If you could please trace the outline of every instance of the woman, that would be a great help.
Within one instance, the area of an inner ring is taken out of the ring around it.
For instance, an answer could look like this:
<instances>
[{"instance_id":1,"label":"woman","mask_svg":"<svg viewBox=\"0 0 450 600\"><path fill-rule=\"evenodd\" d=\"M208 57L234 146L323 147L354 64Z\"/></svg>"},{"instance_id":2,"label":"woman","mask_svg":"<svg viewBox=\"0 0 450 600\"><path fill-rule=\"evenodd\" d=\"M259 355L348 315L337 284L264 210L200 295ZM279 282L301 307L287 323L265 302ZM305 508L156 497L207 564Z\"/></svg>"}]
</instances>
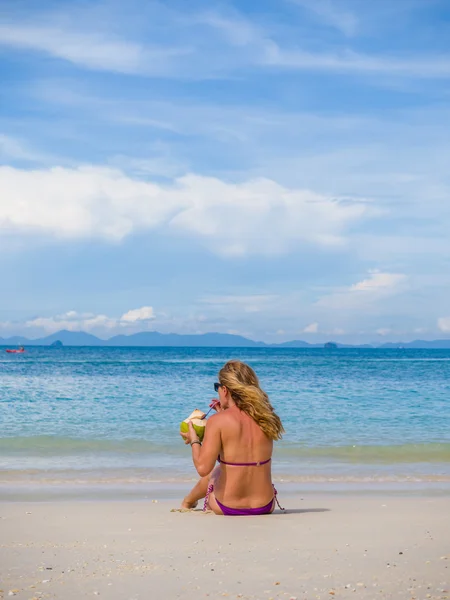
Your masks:
<instances>
[{"instance_id":1,"label":"woman","mask_svg":"<svg viewBox=\"0 0 450 600\"><path fill-rule=\"evenodd\" d=\"M201 479L182 503L182 508L194 508L199 500L205 496L205 509L210 508L215 514L232 515L244 515L267 514L274 511L276 500L276 492L271 480L271 459L273 448L273 441L280 439L284 430L280 419L275 413L266 393L260 388L258 379L252 368L239 361L228 361L219 373L219 381L214 386L220 397L216 406L217 414L210 417L207 423L203 444L199 440L191 422L188 433L180 435L191 445L193 462ZM217 459L220 464L214 468Z\"/></svg>"}]
</instances>

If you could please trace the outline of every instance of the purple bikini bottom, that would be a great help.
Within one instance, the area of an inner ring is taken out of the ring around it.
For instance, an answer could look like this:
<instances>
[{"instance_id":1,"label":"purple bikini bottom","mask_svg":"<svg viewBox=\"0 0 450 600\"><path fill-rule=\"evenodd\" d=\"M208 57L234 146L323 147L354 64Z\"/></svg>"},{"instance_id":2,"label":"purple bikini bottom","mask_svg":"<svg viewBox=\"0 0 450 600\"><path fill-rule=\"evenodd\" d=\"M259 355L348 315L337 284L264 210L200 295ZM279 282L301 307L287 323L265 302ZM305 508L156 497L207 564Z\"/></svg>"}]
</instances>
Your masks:
<instances>
[{"instance_id":1,"label":"purple bikini bottom","mask_svg":"<svg viewBox=\"0 0 450 600\"><path fill-rule=\"evenodd\" d=\"M274 486L274 497L267 505L255 508L233 508L223 505L216 497L215 499L224 516L241 516L262 515L269 514L272 512L274 501L275 501L281 510L284 510L279 504L277 497L277 491ZM203 511L207 511L209 496L214 488L213 484L209 484L205 498Z\"/></svg>"},{"instance_id":2,"label":"purple bikini bottom","mask_svg":"<svg viewBox=\"0 0 450 600\"><path fill-rule=\"evenodd\" d=\"M221 503L216 499L217 504L224 514L222 515L231 516L259 515L270 514L272 510L274 499L271 500L266 506L254 508L243 508L239 509L227 507Z\"/></svg>"}]
</instances>

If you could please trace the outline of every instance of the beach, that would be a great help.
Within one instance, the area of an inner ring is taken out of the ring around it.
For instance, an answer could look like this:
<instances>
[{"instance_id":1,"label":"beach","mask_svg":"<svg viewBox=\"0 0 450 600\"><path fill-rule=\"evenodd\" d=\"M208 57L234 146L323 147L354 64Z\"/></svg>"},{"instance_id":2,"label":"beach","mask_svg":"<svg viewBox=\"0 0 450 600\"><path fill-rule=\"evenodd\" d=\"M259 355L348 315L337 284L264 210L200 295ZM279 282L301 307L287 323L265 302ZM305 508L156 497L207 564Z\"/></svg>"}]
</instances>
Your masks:
<instances>
[{"instance_id":1,"label":"beach","mask_svg":"<svg viewBox=\"0 0 450 600\"><path fill-rule=\"evenodd\" d=\"M99 597L113 600L222 598L265 599L385 598L417 600L450 598L450 525L448 496L419 495L319 494L282 496L287 511L261 517L220 517L197 510L189 512L170 512L178 506L175 501L160 500L9 502L0 503L0 597L22 600L53 598L64 600Z\"/></svg>"},{"instance_id":2,"label":"beach","mask_svg":"<svg viewBox=\"0 0 450 600\"><path fill-rule=\"evenodd\" d=\"M450 417L448 406L450 351L313 350L101 348L35 349L15 361L6 355L1 359L3 372L0 401L0 598L75 600L100 596L109 600L229 598L267 599L382 598L417 600L450 598L448 569L450 561ZM173 513L196 479L190 451L179 438L180 421L196 408L208 408L219 368L230 358L239 357L254 366L285 426L286 434L274 451L272 473L285 512L262 517L219 517L199 511Z\"/></svg>"}]
</instances>

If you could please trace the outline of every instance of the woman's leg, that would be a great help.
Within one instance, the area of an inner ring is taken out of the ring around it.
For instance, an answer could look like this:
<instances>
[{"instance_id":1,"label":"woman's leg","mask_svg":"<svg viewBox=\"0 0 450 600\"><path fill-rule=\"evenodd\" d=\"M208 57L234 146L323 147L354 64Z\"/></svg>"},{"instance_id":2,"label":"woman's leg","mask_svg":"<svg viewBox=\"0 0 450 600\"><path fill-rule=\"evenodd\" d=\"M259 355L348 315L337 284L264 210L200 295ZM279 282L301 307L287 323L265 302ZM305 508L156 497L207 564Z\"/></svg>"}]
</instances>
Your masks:
<instances>
[{"instance_id":1,"label":"woman's leg","mask_svg":"<svg viewBox=\"0 0 450 600\"><path fill-rule=\"evenodd\" d=\"M213 512L218 515L224 515L221 509L218 505L215 496L214 491L212 490L209 494L208 499L207 508ZM214 489L214 487L220 475L220 464L214 468L209 477L208 485L212 485Z\"/></svg>"},{"instance_id":2,"label":"woman's leg","mask_svg":"<svg viewBox=\"0 0 450 600\"><path fill-rule=\"evenodd\" d=\"M199 500L203 498L207 495L208 487L210 484L214 485L218 478L220 473L220 464L212 470L210 474L201 478L190 492L184 499L180 508L190 509L195 508ZM208 501L209 508L216 514L222 514L222 513L215 500L213 491L209 496Z\"/></svg>"},{"instance_id":3,"label":"woman's leg","mask_svg":"<svg viewBox=\"0 0 450 600\"><path fill-rule=\"evenodd\" d=\"M197 506L198 501L206 496L208 486L211 473L208 475L203 477L198 481L194 487L184 499L181 505L181 508L189 509L194 508Z\"/></svg>"}]
</instances>

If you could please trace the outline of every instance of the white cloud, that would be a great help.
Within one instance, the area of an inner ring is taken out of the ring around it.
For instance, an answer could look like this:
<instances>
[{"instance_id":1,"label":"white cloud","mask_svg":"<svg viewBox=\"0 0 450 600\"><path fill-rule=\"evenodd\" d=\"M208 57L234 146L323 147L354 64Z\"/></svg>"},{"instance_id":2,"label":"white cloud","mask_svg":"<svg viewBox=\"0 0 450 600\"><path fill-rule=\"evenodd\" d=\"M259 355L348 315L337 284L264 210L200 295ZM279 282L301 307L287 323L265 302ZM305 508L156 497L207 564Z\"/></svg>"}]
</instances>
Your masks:
<instances>
[{"instance_id":1,"label":"white cloud","mask_svg":"<svg viewBox=\"0 0 450 600\"><path fill-rule=\"evenodd\" d=\"M370 273L370 277L360 282L350 286L350 292L355 291L370 292L378 290L393 289L401 282L405 280L406 276L403 274L385 273L375 270L368 272Z\"/></svg>"},{"instance_id":2,"label":"white cloud","mask_svg":"<svg viewBox=\"0 0 450 600\"><path fill-rule=\"evenodd\" d=\"M164 155L164 151L162 152L160 148L156 156L150 156L143 158L134 158L122 155L115 156L108 161L111 166L125 170L129 173L142 177L156 176L170 178L179 177L188 170L186 163Z\"/></svg>"},{"instance_id":3,"label":"white cloud","mask_svg":"<svg viewBox=\"0 0 450 600\"><path fill-rule=\"evenodd\" d=\"M89 166L71 169L58 167L46 170L22 170L9 167L0 167L0 228L15 233L42 233L60 238L101 238L117 242L133 232L162 228L175 234L195 237L205 243L213 252L224 255L271 254L286 252L298 244L305 243L334 247L345 243L347 230L355 223L375 213L374 209L365 202L350 202L319 195L307 190L286 188L271 180L260 179L234 184L214 178L191 174L177 179L172 185L166 186L134 179L115 169Z\"/></svg>"},{"instance_id":4,"label":"white cloud","mask_svg":"<svg viewBox=\"0 0 450 600\"><path fill-rule=\"evenodd\" d=\"M145 323L155 317L153 309L150 305L141 308L128 311L120 317L110 317L103 314L96 315L92 313L81 313L72 310L60 315L48 317L37 317L29 320L24 323L24 328L42 331L49 334L62 330L75 331L80 331L112 334L116 330L127 328L132 332L133 326L138 325L140 330ZM19 324L15 324L16 329Z\"/></svg>"},{"instance_id":5,"label":"white cloud","mask_svg":"<svg viewBox=\"0 0 450 600\"><path fill-rule=\"evenodd\" d=\"M252 44L258 44L261 40L263 35L255 25L249 20L242 17L236 13L225 16L216 12L210 11L208 13L196 16L193 20L204 24L222 33L224 36L232 45L240 47Z\"/></svg>"},{"instance_id":6,"label":"white cloud","mask_svg":"<svg viewBox=\"0 0 450 600\"><path fill-rule=\"evenodd\" d=\"M450 78L450 54L430 55L411 55L407 58L377 54L364 54L350 49L346 46L341 50L320 53L310 50L304 46L288 45L283 37L283 33L276 35L255 26L254 23L240 15L225 18L220 15L210 15L207 24L223 33L233 46L246 46L246 51L233 56L232 60L222 67L226 70L236 70L247 64L255 66L286 69L329 71L343 74L352 73L363 75L377 75L413 78ZM328 0L290 0L310 10L323 21L338 29L347 36L355 35L358 27L358 18L353 12L337 8L335 3Z\"/></svg>"},{"instance_id":7,"label":"white cloud","mask_svg":"<svg viewBox=\"0 0 450 600\"><path fill-rule=\"evenodd\" d=\"M377 270L369 271L369 277L361 281L346 288L340 288L331 294L321 297L316 303L317 306L329 309L338 309L353 310L362 309L366 310L370 306L376 306L386 298L390 297L399 293L406 289L407 276L405 274L381 272Z\"/></svg>"},{"instance_id":8,"label":"white cloud","mask_svg":"<svg viewBox=\"0 0 450 600\"><path fill-rule=\"evenodd\" d=\"M286 188L271 180L263 178L238 184L232 184L213 178L190 175L179 180L183 187L180 192L185 208L174 216L170 224L172 228L195 235L200 238L210 238L218 252L225 255L243 255L248 253L273 254L289 251L295 245L304 242L326 246L339 246L345 242L345 231L350 225L371 214L371 207L362 203L352 203L342 202L304 190Z\"/></svg>"},{"instance_id":9,"label":"white cloud","mask_svg":"<svg viewBox=\"0 0 450 600\"><path fill-rule=\"evenodd\" d=\"M135 323L141 321L145 321L150 320L155 318L154 309L150 306L146 306L138 309L131 310L126 313L122 316L120 320L125 323Z\"/></svg>"},{"instance_id":10,"label":"white cloud","mask_svg":"<svg viewBox=\"0 0 450 600\"><path fill-rule=\"evenodd\" d=\"M263 64L288 69L325 71L341 73L357 73L363 75L372 75L376 74L430 79L434 78L441 79L446 79L450 77L450 55L432 56L420 56L404 59L393 56L363 54L347 49L340 52L322 54L295 48L285 48L275 43L266 46L262 60Z\"/></svg>"},{"instance_id":11,"label":"white cloud","mask_svg":"<svg viewBox=\"0 0 450 600\"><path fill-rule=\"evenodd\" d=\"M168 66L168 62L173 57L185 52L175 48L154 48L133 42L122 40L104 33L77 32L52 26L43 27L38 25L16 24L0 25L0 45L45 52L50 55L90 69L114 71L123 73L134 74L146 72L162 74Z\"/></svg>"},{"instance_id":12,"label":"white cloud","mask_svg":"<svg viewBox=\"0 0 450 600\"><path fill-rule=\"evenodd\" d=\"M105 315L80 314L74 311L70 311L66 313L52 317L36 317L25 322L25 327L31 329L38 329L50 334L60 330L77 331L108 330L114 329L118 324L117 319L110 318Z\"/></svg>"},{"instance_id":13,"label":"white cloud","mask_svg":"<svg viewBox=\"0 0 450 600\"><path fill-rule=\"evenodd\" d=\"M354 35L358 26L358 20L355 14L347 10L340 8L330 0L291 0L289 1L310 11L326 24L330 25L348 36Z\"/></svg>"},{"instance_id":14,"label":"white cloud","mask_svg":"<svg viewBox=\"0 0 450 600\"><path fill-rule=\"evenodd\" d=\"M31 156L34 160L34 155L26 148L22 145L24 144L16 139L10 137L0 133L0 156L9 158L18 159L29 160Z\"/></svg>"},{"instance_id":15,"label":"white cloud","mask_svg":"<svg viewBox=\"0 0 450 600\"><path fill-rule=\"evenodd\" d=\"M5 159L1 162L10 162L11 159L15 161L21 161L29 163L50 164L58 159L56 156L40 151L35 150L29 143L24 141L21 139L0 133L0 160Z\"/></svg>"},{"instance_id":16,"label":"white cloud","mask_svg":"<svg viewBox=\"0 0 450 600\"><path fill-rule=\"evenodd\" d=\"M376 333L381 336L385 336L390 334L392 331L392 329L388 328L380 328L376 330Z\"/></svg>"},{"instance_id":17,"label":"white cloud","mask_svg":"<svg viewBox=\"0 0 450 600\"><path fill-rule=\"evenodd\" d=\"M450 55L421 55L408 58L354 52L346 48L341 51L318 53L297 45L286 45L283 28L266 31L256 26L252 21L236 11L226 15L216 13L181 15L169 10L157 18L151 14L153 8L157 9L157 3L153 3L147 18L150 23L160 21L168 33L168 40L177 40L176 44L167 43L157 46L120 37L114 30L101 29L98 23L96 29L92 28L93 15L78 13L74 16L69 14L62 20L49 13L33 22L24 18L0 25L0 45L16 49L38 51L88 69L149 76L199 79L228 75L247 67L329 71L340 73L357 73L363 75L389 75L416 78L450 78ZM358 22L353 12L340 10L327 0L295 0L307 7L321 19L349 36L356 31ZM82 23L78 30L66 24L71 21ZM157 38L158 31L153 32L150 27L149 38ZM109 15L106 25L115 20ZM214 35L218 30L223 36Z\"/></svg>"},{"instance_id":18,"label":"white cloud","mask_svg":"<svg viewBox=\"0 0 450 600\"><path fill-rule=\"evenodd\" d=\"M438 326L439 330L446 333L450 332L450 317L443 317L438 319Z\"/></svg>"},{"instance_id":19,"label":"white cloud","mask_svg":"<svg viewBox=\"0 0 450 600\"><path fill-rule=\"evenodd\" d=\"M319 324L317 322L313 322L315 323L312 323L303 329L303 333L318 333L319 328Z\"/></svg>"},{"instance_id":20,"label":"white cloud","mask_svg":"<svg viewBox=\"0 0 450 600\"><path fill-rule=\"evenodd\" d=\"M157 200L162 191L156 186L128 178L118 171L111 169L84 167L77 169L69 169L58 167L47 170L21 170L8 167L0 167L0 188L2 192L0 199L0 228L24 232L41 232L65 238L100 237L112 240L120 240L136 228L152 227L167 217L171 207Z\"/></svg>"},{"instance_id":21,"label":"white cloud","mask_svg":"<svg viewBox=\"0 0 450 600\"><path fill-rule=\"evenodd\" d=\"M430 228L430 211L448 212L446 205L449 189L447 161L449 141L443 136L442 123L450 118L449 111L426 106L419 110L394 108L375 114L336 112L332 113L277 110L253 106L169 101L131 101L124 98L101 97L70 91L70 85L65 86L62 96L62 85L46 80L36 87L37 101L49 102L59 110L59 103L66 105L68 110L86 113L85 118L105 120L108 125L108 144L118 121L140 128L131 134L132 139L150 122L151 129L144 134L151 138L155 136L154 125L159 123L180 136L175 145L152 144L142 161L121 157L113 165L141 175L161 174L168 177L179 176L191 170L190 164L204 168L204 158L208 152L207 167L227 176L265 177L292 187L310 189L328 195L378 198L378 207L388 207L402 219L405 204L409 205L410 217L419 218L421 229ZM389 237L391 231L386 228L385 232L378 231L374 239L380 253L385 252L385 244L379 244L380 236ZM124 146L128 142L121 136L112 142L130 154L135 150ZM109 153L110 146L105 147L101 139L95 139L96 152ZM401 236L391 235L396 244L407 237L404 230ZM417 236L408 229L412 240ZM145 163L150 154L147 173ZM210 162L209 151L215 158ZM426 207L422 200L427 197Z\"/></svg>"}]
</instances>

